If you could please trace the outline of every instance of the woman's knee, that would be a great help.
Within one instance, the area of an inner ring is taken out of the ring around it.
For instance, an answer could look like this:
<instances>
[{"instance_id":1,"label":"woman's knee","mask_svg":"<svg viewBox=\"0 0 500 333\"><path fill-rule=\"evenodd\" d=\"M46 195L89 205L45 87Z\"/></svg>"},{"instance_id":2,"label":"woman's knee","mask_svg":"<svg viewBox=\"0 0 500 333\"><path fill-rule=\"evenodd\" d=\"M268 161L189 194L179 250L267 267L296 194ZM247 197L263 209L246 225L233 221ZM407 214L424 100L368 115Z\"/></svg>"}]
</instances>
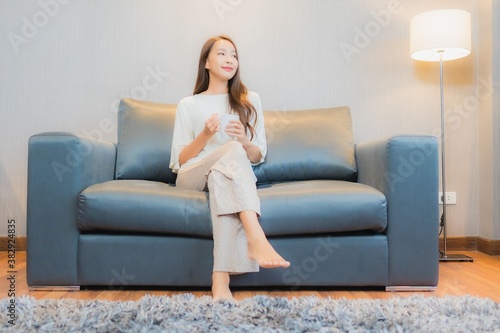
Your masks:
<instances>
[{"instance_id":1,"label":"woman's knee","mask_svg":"<svg viewBox=\"0 0 500 333\"><path fill-rule=\"evenodd\" d=\"M228 152L229 154L233 154L247 158L246 150L245 149L241 143L237 141L231 141L225 144L226 148L227 146Z\"/></svg>"},{"instance_id":2,"label":"woman's knee","mask_svg":"<svg viewBox=\"0 0 500 333\"><path fill-rule=\"evenodd\" d=\"M253 176L253 172L250 161L249 161L245 150L242 144L236 141L232 141L227 143L223 146L223 150L218 160L211 166L210 170L207 174L210 179L211 174L215 171L220 173L227 178L232 179L238 176L241 176L250 172Z\"/></svg>"},{"instance_id":3,"label":"woman's knee","mask_svg":"<svg viewBox=\"0 0 500 333\"><path fill-rule=\"evenodd\" d=\"M231 150L240 151L244 151L244 148L242 144L238 141L231 141L225 144L225 145L231 149Z\"/></svg>"}]
</instances>

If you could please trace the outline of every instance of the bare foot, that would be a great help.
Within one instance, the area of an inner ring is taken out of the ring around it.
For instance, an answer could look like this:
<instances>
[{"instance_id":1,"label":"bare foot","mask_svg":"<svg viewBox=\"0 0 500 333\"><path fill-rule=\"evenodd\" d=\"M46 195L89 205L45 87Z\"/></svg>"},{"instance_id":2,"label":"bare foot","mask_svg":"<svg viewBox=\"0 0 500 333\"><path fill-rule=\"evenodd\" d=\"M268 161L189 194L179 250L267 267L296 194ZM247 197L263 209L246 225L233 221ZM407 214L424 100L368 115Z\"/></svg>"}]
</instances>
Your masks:
<instances>
[{"instance_id":1,"label":"bare foot","mask_svg":"<svg viewBox=\"0 0 500 333\"><path fill-rule=\"evenodd\" d=\"M274 249L267 239L259 239L248 243L248 257L252 260L256 260L260 267L265 268L286 268L290 266L290 262L282 258Z\"/></svg>"},{"instance_id":2,"label":"bare foot","mask_svg":"<svg viewBox=\"0 0 500 333\"><path fill-rule=\"evenodd\" d=\"M212 279L212 297L214 301L223 300L230 300L235 301L229 288L229 274L226 272L213 272Z\"/></svg>"},{"instance_id":3,"label":"bare foot","mask_svg":"<svg viewBox=\"0 0 500 333\"><path fill-rule=\"evenodd\" d=\"M290 262L283 259L274 249L267 239L259 223L256 212L251 210L246 210L239 213L239 217L241 221L246 234L248 247L248 255L249 259L257 261L260 267L265 268L286 268L290 266Z\"/></svg>"}]
</instances>

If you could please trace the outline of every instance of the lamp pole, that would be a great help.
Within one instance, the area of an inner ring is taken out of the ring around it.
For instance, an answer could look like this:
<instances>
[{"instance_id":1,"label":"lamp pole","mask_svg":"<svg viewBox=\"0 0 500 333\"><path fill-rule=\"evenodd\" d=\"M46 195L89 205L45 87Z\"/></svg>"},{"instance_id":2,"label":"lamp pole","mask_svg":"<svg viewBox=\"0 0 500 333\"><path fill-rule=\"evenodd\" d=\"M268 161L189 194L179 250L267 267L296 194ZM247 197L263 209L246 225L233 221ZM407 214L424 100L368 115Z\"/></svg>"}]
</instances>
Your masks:
<instances>
[{"instance_id":1,"label":"lamp pole","mask_svg":"<svg viewBox=\"0 0 500 333\"><path fill-rule=\"evenodd\" d=\"M441 224L443 229L443 251L440 255L440 261L468 261L472 262L473 258L465 255L459 254L447 254L447 221L446 212L447 208L446 197L445 164L445 122L444 101L443 62L443 50L440 50L439 53L440 61L440 89L441 125L441 161L442 199L441 197L443 209L441 220Z\"/></svg>"},{"instance_id":2,"label":"lamp pole","mask_svg":"<svg viewBox=\"0 0 500 333\"><path fill-rule=\"evenodd\" d=\"M443 69L443 60L442 55L443 51L439 51L440 63L440 97L441 119L441 166L442 196L443 210L441 220L441 224L443 228L444 244L444 251L441 259L447 259L447 239L446 216L446 200L445 161L445 127L444 108Z\"/></svg>"}]
</instances>

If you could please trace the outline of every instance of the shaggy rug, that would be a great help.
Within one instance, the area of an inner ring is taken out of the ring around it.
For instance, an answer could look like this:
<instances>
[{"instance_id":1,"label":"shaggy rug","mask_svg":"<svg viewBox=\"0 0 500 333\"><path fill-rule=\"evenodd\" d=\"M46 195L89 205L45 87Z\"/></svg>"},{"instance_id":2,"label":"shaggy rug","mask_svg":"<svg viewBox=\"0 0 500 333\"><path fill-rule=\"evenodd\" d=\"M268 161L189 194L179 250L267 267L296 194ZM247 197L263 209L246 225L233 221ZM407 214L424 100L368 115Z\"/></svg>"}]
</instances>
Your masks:
<instances>
[{"instance_id":1,"label":"shaggy rug","mask_svg":"<svg viewBox=\"0 0 500 333\"><path fill-rule=\"evenodd\" d=\"M68 299L52 300L37 300L26 296L16 299L15 313L16 319L14 326L10 323L7 309L11 299L1 299L0 331L5 332L500 332L500 304L491 300L467 296L438 298L421 296L395 297L383 300L373 300L321 299L313 297L303 297L291 299L262 296L257 296L237 302L213 302L209 296L197 298L190 294L183 294L172 297L160 296L146 296L138 301L117 302L105 301L88 301Z\"/></svg>"}]
</instances>

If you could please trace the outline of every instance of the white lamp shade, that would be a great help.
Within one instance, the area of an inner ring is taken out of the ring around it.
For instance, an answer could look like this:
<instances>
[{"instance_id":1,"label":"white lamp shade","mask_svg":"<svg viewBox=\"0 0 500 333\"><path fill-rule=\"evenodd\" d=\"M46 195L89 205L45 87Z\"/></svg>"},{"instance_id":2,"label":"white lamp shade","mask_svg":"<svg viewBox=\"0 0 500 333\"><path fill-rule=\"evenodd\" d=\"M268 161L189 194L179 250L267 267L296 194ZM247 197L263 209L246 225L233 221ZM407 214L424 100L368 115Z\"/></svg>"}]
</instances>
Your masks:
<instances>
[{"instance_id":1,"label":"white lamp shade","mask_svg":"<svg viewBox=\"0 0 500 333\"><path fill-rule=\"evenodd\" d=\"M471 15L467 11L455 9L446 9L442 10L435 10L422 13L413 17L410 23L410 45L411 57L416 60L425 61L440 61L441 55L443 61L457 59L467 56L471 51Z\"/></svg>"}]
</instances>

